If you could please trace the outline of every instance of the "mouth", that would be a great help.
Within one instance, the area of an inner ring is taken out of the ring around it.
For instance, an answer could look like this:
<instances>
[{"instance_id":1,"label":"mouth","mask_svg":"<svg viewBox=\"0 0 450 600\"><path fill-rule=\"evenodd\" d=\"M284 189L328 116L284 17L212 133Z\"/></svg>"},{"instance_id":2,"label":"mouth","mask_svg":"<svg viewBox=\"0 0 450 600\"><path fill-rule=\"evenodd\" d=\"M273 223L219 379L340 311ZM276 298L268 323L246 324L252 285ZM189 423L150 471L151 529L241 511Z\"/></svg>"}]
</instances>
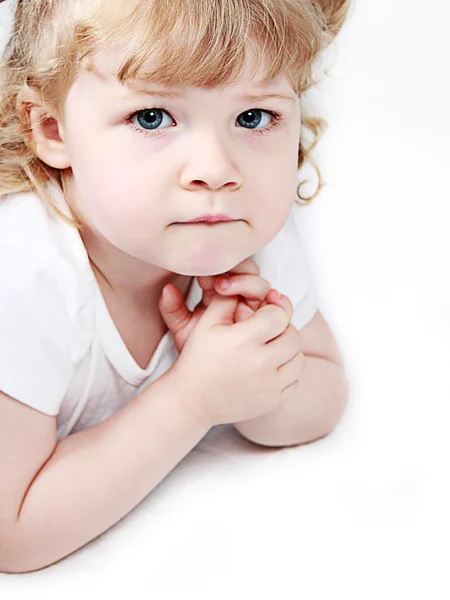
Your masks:
<instances>
[{"instance_id":1,"label":"mouth","mask_svg":"<svg viewBox=\"0 0 450 600\"><path fill-rule=\"evenodd\" d=\"M213 218L209 219L199 219L188 221L183 222L179 222L173 223L176 225L206 225L210 226L215 225L234 223L241 221L241 219L220 219Z\"/></svg>"},{"instance_id":2,"label":"mouth","mask_svg":"<svg viewBox=\"0 0 450 600\"><path fill-rule=\"evenodd\" d=\"M178 222L174 224L179 225L189 225L193 226L197 225L216 226L218 225L231 223L237 221L226 221L221 220L217 221L202 221L182 222Z\"/></svg>"},{"instance_id":3,"label":"mouth","mask_svg":"<svg viewBox=\"0 0 450 600\"><path fill-rule=\"evenodd\" d=\"M235 219L227 215L223 214L217 214L215 215L212 214L208 215L202 215L198 217L181 222L176 222L176 224L212 224L237 221L241 219Z\"/></svg>"}]
</instances>

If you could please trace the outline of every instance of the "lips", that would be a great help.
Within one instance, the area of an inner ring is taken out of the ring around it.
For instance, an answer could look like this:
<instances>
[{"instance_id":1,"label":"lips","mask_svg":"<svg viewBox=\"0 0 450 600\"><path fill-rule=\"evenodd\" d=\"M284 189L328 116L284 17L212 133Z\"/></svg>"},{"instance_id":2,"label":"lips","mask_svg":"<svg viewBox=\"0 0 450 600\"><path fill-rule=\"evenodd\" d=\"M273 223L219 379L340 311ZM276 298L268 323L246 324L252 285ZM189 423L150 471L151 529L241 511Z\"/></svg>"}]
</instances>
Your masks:
<instances>
[{"instance_id":1,"label":"lips","mask_svg":"<svg viewBox=\"0 0 450 600\"><path fill-rule=\"evenodd\" d=\"M206 223L210 224L224 222L228 222L238 220L228 216L229 215L204 215L199 217L198 217L182 222L178 222L178 224L201 223Z\"/></svg>"}]
</instances>

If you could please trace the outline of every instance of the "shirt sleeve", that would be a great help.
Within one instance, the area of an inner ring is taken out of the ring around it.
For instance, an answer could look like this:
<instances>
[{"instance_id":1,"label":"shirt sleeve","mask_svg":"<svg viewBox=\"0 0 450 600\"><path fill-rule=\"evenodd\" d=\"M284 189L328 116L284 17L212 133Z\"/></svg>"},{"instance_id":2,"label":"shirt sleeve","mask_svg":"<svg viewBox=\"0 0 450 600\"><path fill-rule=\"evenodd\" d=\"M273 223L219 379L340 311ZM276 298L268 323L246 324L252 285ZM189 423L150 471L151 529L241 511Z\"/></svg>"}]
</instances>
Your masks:
<instances>
[{"instance_id":1,"label":"shirt sleeve","mask_svg":"<svg viewBox=\"0 0 450 600\"><path fill-rule=\"evenodd\" d=\"M306 326L314 317L318 309L318 297L302 240L293 213L291 213L282 229L273 240L252 257L259 266L261 277L267 280L272 287L289 298L292 302L294 311L291 323L299 330Z\"/></svg>"},{"instance_id":2,"label":"shirt sleeve","mask_svg":"<svg viewBox=\"0 0 450 600\"><path fill-rule=\"evenodd\" d=\"M72 362L73 328L65 299L67 293L61 271L47 259L38 257L24 251L0 244L0 391L41 412L50 415L57 415L67 389L73 377L74 369Z\"/></svg>"}]
</instances>

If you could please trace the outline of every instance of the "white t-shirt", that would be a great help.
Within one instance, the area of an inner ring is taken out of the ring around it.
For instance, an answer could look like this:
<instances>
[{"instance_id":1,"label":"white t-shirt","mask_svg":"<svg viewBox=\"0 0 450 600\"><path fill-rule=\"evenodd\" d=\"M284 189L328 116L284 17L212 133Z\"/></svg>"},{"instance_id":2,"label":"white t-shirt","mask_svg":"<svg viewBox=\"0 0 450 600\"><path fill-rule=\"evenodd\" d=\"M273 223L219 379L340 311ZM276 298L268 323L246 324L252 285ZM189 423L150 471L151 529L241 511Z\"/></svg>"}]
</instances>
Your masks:
<instances>
[{"instance_id":1,"label":"white t-shirt","mask_svg":"<svg viewBox=\"0 0 450 600\"><path fill-rule=\"evenodd\" d=\"M92 270L85 247L78 231L63 221L33 193L9 195L0 201L0 390L21 402L45 414L57 415L58 439L101 422L120 409L171 367L179 356L169 331L161 340L146 369L142 369L132 357L113 322ZM292 212L283 228L269 244L253 256L262 276L274 288L287 295L294 305L293 325L300 329L310 322L318 308L317 296ZM203 292L194 276L186 301L190 311L200 302ZM48 189L61 209L69 214L63 195L55 184L48 184Z\"/></svg>"}]
</instances>

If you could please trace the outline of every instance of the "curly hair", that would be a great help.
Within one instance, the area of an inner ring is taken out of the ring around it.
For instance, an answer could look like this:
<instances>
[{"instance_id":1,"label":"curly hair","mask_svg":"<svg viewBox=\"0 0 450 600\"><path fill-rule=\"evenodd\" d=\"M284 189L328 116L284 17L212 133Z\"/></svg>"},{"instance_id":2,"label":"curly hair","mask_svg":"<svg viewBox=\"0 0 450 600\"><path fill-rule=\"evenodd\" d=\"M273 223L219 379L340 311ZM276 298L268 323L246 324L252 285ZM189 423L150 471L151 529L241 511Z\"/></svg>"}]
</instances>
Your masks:
<instances>
[{"instance_id":1,"label":"curly hair","mask_svg":"<svg viewBox=\"0 0 450 600\"><path fill-rule=\"evenodd\" d=\"M241 72L245 57L245 44L249 40L258 51L258 56L268 56L267 83L281 73L286 73L301 103L303 94L315 83L312 72L316 60L339 32L348 14L351 0L204 0L155 0L148 2L109 0L71 0L70 4L61 0L18 0L12 34L6 48L4 61L0 66L0 195L33 191L68 223L81 228L77 218L71 220L58 210L45 185L49 181L55 182L64 193L64 183L61 171L44 163L35 155L28 113L18 99L26 92L32 92L58 114L71 85L82 68L91 69L93 56L99 51L126 42L127 53L116 74L120 82L139 77L169 85L196 86L210 88L235 81ZM327 127L325 119L309 116L303 106L301 112L302 132L308 129L313 138L308 144L302 133L298 151L298 169L308 159L318 173L318 184L315 194L303 199L297 186L298 204L308 204L315 198L324 184L319 169L311 157L311 153ZM150 74L147 67L149 57L158 61Z\"/></svg>"}]
</instances>

